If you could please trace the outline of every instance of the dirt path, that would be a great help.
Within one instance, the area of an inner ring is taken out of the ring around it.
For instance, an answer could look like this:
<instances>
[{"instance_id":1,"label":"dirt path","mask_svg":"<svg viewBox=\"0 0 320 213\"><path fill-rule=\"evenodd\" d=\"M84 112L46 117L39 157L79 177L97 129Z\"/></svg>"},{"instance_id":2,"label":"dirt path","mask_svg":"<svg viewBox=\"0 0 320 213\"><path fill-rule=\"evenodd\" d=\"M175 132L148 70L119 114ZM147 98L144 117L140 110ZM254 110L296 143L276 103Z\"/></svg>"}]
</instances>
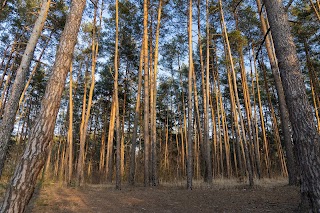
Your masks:
<instances>
[{"instance_id":1,"label":"dirt path","mask_svg":"<svg viewBox=\"0 0 320 213\"><path fill-rule=\"evenodd\" d=\"M156 188L132 187L124 186L120 192L116 190L111 186L93 185L80 189L66 188L60 187L57 183L52 185L43 187L32 202L32 205L28 207L27 212L40 213L59 213L63 212L92 213L102 213L106 212L115 213L132 213L136 212L155 213L190 213L205 212L209 213L216 212L258 212L256 213L267 212L274 213L281 212L285 213L294 212L298 205L299 201L299 195L298 188L279 184L275 186L257 186L252 189L248 189L245 185L227 186L223 186L199 187L191 191L186 190L180 186L160 186Z\"/></svg>"}]
</instances>

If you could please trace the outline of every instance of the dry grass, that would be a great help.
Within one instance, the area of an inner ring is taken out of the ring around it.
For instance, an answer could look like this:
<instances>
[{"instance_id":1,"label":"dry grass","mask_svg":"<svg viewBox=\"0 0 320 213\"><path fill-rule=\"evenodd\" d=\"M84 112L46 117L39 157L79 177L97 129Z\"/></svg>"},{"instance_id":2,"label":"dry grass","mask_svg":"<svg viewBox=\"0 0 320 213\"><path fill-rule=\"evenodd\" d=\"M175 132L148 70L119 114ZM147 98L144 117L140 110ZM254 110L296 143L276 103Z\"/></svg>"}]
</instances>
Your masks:
<instances>
[{"instance_id":1,"label":"dry grass","mask_svg":"<svg viewBox=\"0 0 320 213\"><path fill-rule=\"evenodd\" d=\"M248 181L239 181L239 179L235 178L225 179L227 178L218 178L213 180L212 184L206 183L202 181L204 180L194 180L193 183L193 188L196 189L206 189L210 188L218 190L225 189L246 188L248 187ZM288 185L288 178L279 177L278 178L274 178L270 179L270 178L255 179L254 182L254 187L271 188L283 186ZM186 181L176 181L172 182L160 182L160 185L167 187L171 187L184 188L186 187Z\"/></svg>"}]
</instances>

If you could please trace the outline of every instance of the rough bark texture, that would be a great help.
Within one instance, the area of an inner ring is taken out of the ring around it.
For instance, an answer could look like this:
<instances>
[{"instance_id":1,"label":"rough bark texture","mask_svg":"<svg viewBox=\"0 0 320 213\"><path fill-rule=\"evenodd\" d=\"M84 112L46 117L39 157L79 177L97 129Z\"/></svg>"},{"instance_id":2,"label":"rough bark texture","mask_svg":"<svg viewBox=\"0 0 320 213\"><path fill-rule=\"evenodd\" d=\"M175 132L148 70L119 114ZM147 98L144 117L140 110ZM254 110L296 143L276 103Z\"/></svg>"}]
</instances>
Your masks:
<instances>
[{"instance_id":1,"label":"rough bark texture","mask_svg":"<svg viewBox=\"0 0 320 213\"><path fill-rule=\"evenodd\" d=\"M292 126L293 134L293 138L296 144L301 171L301 191L303 206L308 205L309 210L316 212L320 212L320 151L319 147L320 137L315 124L311 107L307 97L303 76L301 72L296 50L291 33L287 15L284 10L281 0L268 1L264 0L270 25L280 72L289 112L289 116Z\"/></svg>"},{"instance_id":2,"label":"rough bark texture","mask_svg":"<svg viewBox=\"0 0 320 213\"><path fill-rule=\"evenodd\" d=\"M298 178L295 158L293 152L293 144L291 138L290 124L287 106L285 102L285 97L282 84L281 79L279 75L279 70L277 62L274 56L271 40L269 36L266 36L265 44L270 63L272 72L274 79L278 97L279 105L281 120L281 124L286 152L287 168L288 168L289 184L294 185L298 184ZM261 1L257 0L257 5L259 9L260 20L261 24L261 30L264 36L267 32L266 21L261 12Z\"/></svg>"},{"instance_id":3,"label":"rough bark texture","mask_svg":"<svg viewBox=\"0 0 320 213\"><path fill-rule=\"evenodd\" d=\"M6 193L0 212L12 212L16 213L23 212L27 203L31 197L39 174L45 162L46 157L48 153L49 142L52 140L55 123L67 74L69 70L73 54L74 46L75 46L83 12L86 2L85 0L73 0L72 3L69 16L68 16L64 30L62 34L57 52L52 74L47 85L46 91L41 106L41 110L29 135L29 141L23 154L17 166L11 183L8 187Z\"/></svg>"},{"instance_id":4,"label":"rough bark texture","mask_svg":"<svg viewBox=\"0 0 320 213\"><path fill-rule=\"evenodd\" d=\"M0 127L0 136L1 140L0 147L0 176L1 176L8 148L8 144L14 127L15 120L17 109L18 111L20 97L24 89L27 73L29 69L30 63L33 57L35 48L38 40L40 36L45 23L50 5L51 0L43 0L41 10L35 24L22 58L21 63L17 71L16 76L9 99L5 107L2 121Z\"/></svg>"}]
</instances>

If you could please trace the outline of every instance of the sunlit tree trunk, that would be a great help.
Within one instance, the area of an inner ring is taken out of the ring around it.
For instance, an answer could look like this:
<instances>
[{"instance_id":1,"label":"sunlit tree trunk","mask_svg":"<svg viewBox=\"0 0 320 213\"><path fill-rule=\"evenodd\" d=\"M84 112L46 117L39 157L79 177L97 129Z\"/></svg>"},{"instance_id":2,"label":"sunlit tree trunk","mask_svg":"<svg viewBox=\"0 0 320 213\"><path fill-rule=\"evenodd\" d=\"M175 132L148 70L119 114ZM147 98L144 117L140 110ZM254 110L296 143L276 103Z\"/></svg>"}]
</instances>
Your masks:
<instances>
[{"instance_id":1,"label":"sunlit tree trunk","mask_svg":"<svg viewBox=\"0 0 320 213\"><path fill-rule=\"evenodd\" d=\"M259 128L257 120L256 100L255 79L255 75L254 71L253 66L255 66L253 56L254 58L254 54L253 49L249 51L252 55L250 58L250 67L251 87L251 91L253 102L253 116L252 121L253 125L252 126L254 147L255 161L257 169L258 177L258 178L262 178L261 161L260 149L259 136Z\"/></svg>"},{"instance_id":2,"label":"sunlit tree trunk","mask_svg":"<svg viewBox=\"0 0 320 213\"><path fill-rule=\"evenodd\" d=\"M12 84L12 76L14 76L14 72L15 70L13 69L17 59L17 54L14 58L12 63L9 69L11 72L7 74L7 76L2 92L0 102L0 115L1 117L3 113L6 113L2 111L6 110L5 109L6 103L7 105L7 100L9 96L9 91ZM1 131L1 125L0 127L0 133ZM3 118L4 119L4 115ZM4 121L6 120L2 120ZM0 148L1 150L1 146ZM1 165L1 161L0 163ZM1 155L1 152L0 154ZM1 156L0 157L1 159Z\"/></svg>"},{"instance_id":3,"label":"sunlit tree trunk","mask_svg":"<svg viewBox=\"0 0 320 213\"><path fill-rule=\"evenodd\" d=\"M132 143L131 148L131 155L130 164L129 175L128 180L129 184L133 185L135 184L135 180L136 160L136 153L137 137L137 133L139 120L140 114L140 108L142 84L142 76L143 56L143 43L142 46L140 53L139 71L138 76L138 87L135 110L134 126L132 138L131 143Z\"/></svg>"},{"instance_id":4,"label":"sunlit tree trunk","mask_svg":"<svg viewBox=\"0 0 320 213\"><path fill-rule=\"evenodd\" d=\"M112 99L111 109L109 126L108 139L107 147L106 164L106 170L107 180L110 182L112 182L113 170L113 151L114 135L115 117L115 112L116 108L114 99L114 95L113 94Z\"/></svg>"},{"instance_id":5,"label":"sunlit tree trunk","mask_svg":"<svg viewBox=\"0 0 320 213\"><path fill-rule=\"evenodd\" d=\"M144 185L148 187L150 182L149 177L150 179L149 170L150 152L150 148L149 127L149 77L148 56L148 0L144 0L143 6L144 10L144 16L143 14L144 19L143 26L144 26L143 37L143 44L144 66Z\"/></svg>"},{"instance_id":6,"label":"sunlit tree trunk","mask_svg":"<svg viewBox=\"0 0 320 213\"><path fill-rule=\"evenodd\" d=\"M268 84L267 77L266 68L264 64L260 65L262 66L263 75L264 79L265 91L267 95L267 99L269 106L269 110L270 110L272 126L274 131L274 137L275 137L274 141L276 145L277 149L277 152L281 169L283 171L281 171L283 176L287 176L287 170L284 157L283 154L280 137L278 125L274 109L272 102Z\"/></svg>"},{"instance_id":7,"label":"sunlit tree trunk","mask_svg":"<svg viewBox=\"0 0 320 213\"><path fill-rule=\"evenodd\" d=\"M269 154L269 143L266 136L266 131L265 122L262 105L261 94L260 90L259 77L256 65L256 59L254 56L254 62L253 62L255 74L255 79L257 90L258 99L259 111L261 125L263 142L264 155L264 159L266 168L266 171L269 178L271 174L270 167L270 163L271 165ZM253 54L255 52L253 47Z\"/></svg>"},{"instance_id":8,"label":"sunlit tree trunk","mask_svg":"<svg viewBox=\"0 0 320 213\"><path fill-rule=\"evenodd\" d=\"M313 8L314 11L318 19L319 22L320 20L320 5L317 6L319 7L317 8L314 2L312 1L314 0L309 0L310 3L312 8ZM319 2L317 3L319 4Z\"/></svg>"},{"instance_id":9,"label":"sunlit tree trunk","mask_svg":"<svg viewBox=\"0 0 320 213\"><path fill-rule=\"evenodd\" d=\"M83 105L82 118L80 129L80 149L77 167L77 185L83 185L84 183L84 166L86 157L84 148L86 143L88 126L89 119L91 115L91 110L93 95L93 93L95 85L95 78L96 60L98 52L98 43L96 37L97 36L96 31L96 24L97 8L97 4L97 0L94 7L94 14L93 21L92 34L91 55L92 53L91 72L91 79L89 92L88 97L88 102L86 107L86 96L84 95L83 101ZM86 94L86 83L84 89L85 90L85 94Z\"/></svg>"},{"instance_id":10,"label":"sunlit tree trunk","mask_svg":"<svg viewBox=\"0 0 320 213\"><path fill-rule=\"evenodd\" d=\"M209 106L207 94L207 81L205 81L205 74L203 55L201 36L200 23L200 0L198 0L198 6L197 4L198 14L198 45L199 49L200 65L201 72L202 88L203 108L204 112L203 133L203 139L201 146L203 146L202 150L202 154L204 162L204 178L205 182L212 182L212 166L210 154L209 139L209 127L208 110ZM207 63L206 65L206 70L208 70ZM207 80L209 76L206 76ZM202 134L200 131L199 134ZM206 49L208 50L208 46ZM201 128L201 126L198 127Z\"/></svg>"},{"instance_id":11,"label":"sunlit tree trunk","mask_svg":"<svg viewBox=\"0 0 320 213\"><path fill-rule=\"evenodd\" d=\"M237 51L239 55L239 61L241 77L241 83L243 91L245 109L247 120L247 125L248 129L247 133L247 137L249 140L249 147L253 144L253 140L254 136L252 133L252 112L250 100L250 94L247 81L245 64L244 60L243 49L243 45L240 41L237 45ZM239 30L239 24L237 10L234 10L234 15L236 23L236 30ZM260 177L260 167L258 171ZM250 149L249 152L250 154Z\"/></svg>"},{"instance_id":12,"label":"sunlit tree trunk","mask_svg":"<svg viewBox=\"0 0 320 213\"><path fill-rule=\"evenodd\" d=\"M188 153L187 160L187 190L192 190L193 167L193 160L192 147L193 141L192 137L193 133L192 128L193 115L192 110L193 103L192 102L192 91L193 71L193 58L192 53L193 55L192 46L192 0L189 0L188 29L189 59L189 64L188 85L188 130L187 143L188 147L187 149Z\"/></svg>"},{"instance_id":13,"label":"sunlit tree trunk","mask_svg":"<svg viewBox=\"0 0 320 213\"><path fill-rule=\"evenodd\" d=\"M30 64L33 57L35 48L47 18L51 0L43 0L40 12L36 21L22 58L21 62L16 74L16 77L13 84L9 100L5 107L3 116L2 121L0 125L0 136L1 140L0 147L0 176L1 176L8 148L8 144L13 130L17 109L18 111L20 97L23 91L27 74L29 69Z\"/></svg>"},{"instance_id":14,"label":"sunlit tree trunk","mask_svg":"<svg viewBox=\"0 0 320 213\"><path fill-rule=\"evenodd\" d=\"M151 177L152 185L155 186L158 184L157 175L157 148L156 143L157 145L156 124L156 107L157 85L157 81L158 65L159 43L160 28L162 11L162 0L159 1L157 20L155 47L154 63L153 76L151 76L152 80L151 88L152 92L152 97L150 97L152 100L152 105L150 102L151 114L151 137L152 145L151 150L152 168Z\"/></svg>"},{"instance_id":15,"label":"sunlit tree trunk","mask_svg":"<svg viewBox=\"0 0 320 213\"><path fill-rule=\"evenodd\" d=\"M227 55L230 62L231 71L232 77L232 83L230 81L230 88L232 84L235 96L235 99L237 107L238 114L234 113L235 117L239 116L242 132L243 144L245 156L247 172L248 172L249 183L251 187L253 184L253 180L252 167L250 157L249 155L248 144L246 140L245 128L244 127L243 120L240 107L240 102L238 96L237 84L236 79L235 71L229 42L226 28L225 24L223 11L222 4L221 0L219 0L220 13L221 19L221 24L227 49Z\"/></svg>"},{"instance_id":16,"label":"sunlit tree trunk","mask_svg":"<svg viewBox=\"0 0 320 213\"><path fill-rule=\"evenodd\" d=\"M121 154L120 156L121 148L121 138L120 125L119 106L118 93L119 67L118 69L119 63L118 48L119 38L118 33L119 35L119 11L118 13L119 8L118 4L118 0L115 1L116 16L115 20L116 24L115 45L114 66L114 73L115 71L114 78L114 92L115 112L116 132L116 189L120 190L121 188Z\"/></svg>"},{"instance_id":17,"label":"sunlit tree trunk","mask_svg":"<svg viewBox=\"0 0 320 213\"><path fill-rule=\"evenodd\" d=\"M318 80L317 81L317 76L313 65L310 57L309 48L306 38L304 41L304 50L306 55L306 59L309 77L310 81L310 85L311 89L313 102L314 106L314 109L317 121L318 127L318 131L320 134L320 120L319 116L320 100L320 84Z\"/></svg>"},{"instance_id":18,"label":"sunlit tree trunk","mask_svg":"<svg viewBox=\"0 0 320 213\"><path fill-rule=\"evenodd\" d=\"M100 175L103 175L104 173L105 162L106 146L106 142L107 124L107 113L105 109L103 111L104 116L103 117L103 127L101 137L100 157L99 166L99 171Z\"/></svg>"},{"instance_id":19,"label":"sunlit tree trunk","mask_svg":"<svg viewBox=\"0 0 320 213\"><path fill-rule=\"evenodd\" d=\"M3 69L3 70L0 81L0 88L2 88L3 81L5 80L5 77L7 73L8 67L12 59L16 57L16 56L17 55L13 56L15 52L15 50L16 52L18 48L19 50L20 45L18 44L17 46L17 42L20 40L17 38L15 38L11 46L10 54L9 54L6 64ZM4 53L4 54L1 64L0 68L2 68L3 66L6 54L6 50ZM1 104L0 107L1 109Z\"/></svg>"},{"instance_id":20,"label":"sunlit tree trunk","mask_svg":"<svg viewBox=\"0 0 320 213\"><path fill-rule=\"evenodd\" d=\"M67 183L69 183L70 184L72 176L73 170L73 91L72 87L73 87L72 68L72 64L70 67L70 73L69 92L69 119L68 138L67 137L68 144L68 166Z\"/></svg>"},{"instance_id":21,"label":"sunlit tree trunk","mask_svg":"<svg viewBox=\"0 0 320 213\"><path fill-rule=\"evenodd\" d=\"M56 55L56 59L52 70L52 74L48 82L42 103L40 112L34 124L28 137L29 141L26 146L25 150L17 166L13 177L11 183L7 188L3 203L0 212L11 212L18 213L23 212L32 195L39 174L45 162L46 157L48 153L49 142L53 139L53 135L55 123L66 78L69 71L75 45L86 1L82 0L73 0L71 6L69 14L67 18L65 27L61 36L58 49Z\"/></svg>"}]
</instances>

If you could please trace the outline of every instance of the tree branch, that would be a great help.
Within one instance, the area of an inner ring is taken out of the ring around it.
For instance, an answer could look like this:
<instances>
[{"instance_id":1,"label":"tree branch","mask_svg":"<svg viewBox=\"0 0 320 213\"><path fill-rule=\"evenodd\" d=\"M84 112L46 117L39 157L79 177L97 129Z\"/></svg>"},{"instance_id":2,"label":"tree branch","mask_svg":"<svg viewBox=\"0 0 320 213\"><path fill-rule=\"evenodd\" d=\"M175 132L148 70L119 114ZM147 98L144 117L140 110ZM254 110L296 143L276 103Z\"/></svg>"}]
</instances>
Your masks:
<instances>
[{"instance_id":1,"label":"tree branch","mask_svg":"<svg viewBox=\"0 0 320 213\"><path fill-rule=\"evenodd\" d=\"M256 58L258 58L260 50L261 50L264 43L271 29L269 28L271 27L269 27L265 35L264 36L263 40L262 41L259 46L258 50L256 54Z\"/></svg>"},{"instance_id":2,"label":"tree branch","mask_svg":"<svg viewBox=\"0 0 320 213\"><path fill-rule=\"evenodd\" d=\"M294 1L295 0L290 0L284 8L285 12L287 12L290 7Z\"/></svg>"}]
</instances>

